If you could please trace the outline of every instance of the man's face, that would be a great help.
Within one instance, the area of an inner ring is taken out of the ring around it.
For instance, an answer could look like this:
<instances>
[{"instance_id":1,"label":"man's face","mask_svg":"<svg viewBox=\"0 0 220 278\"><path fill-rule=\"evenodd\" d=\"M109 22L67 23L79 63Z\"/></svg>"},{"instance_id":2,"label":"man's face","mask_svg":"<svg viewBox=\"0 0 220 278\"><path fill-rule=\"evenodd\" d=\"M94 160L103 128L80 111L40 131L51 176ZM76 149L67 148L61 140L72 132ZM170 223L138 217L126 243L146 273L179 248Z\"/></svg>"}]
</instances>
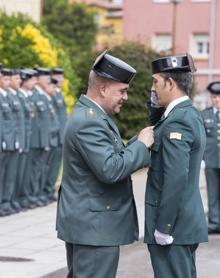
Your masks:
<instances>
[{"instance_id":1,"label":"man's face","mask_svg":"<svg viewBox=\"0 0 220 278\"><path fill-rule=\"evenodd\" d=\"M152 76L152 85L151 90L154 91L158 100L158 104L163 107L165 107L169 104L170 100L170 94L168 88L169 90L168 82L164 80L164 78L159 75L161 74L155 74L153 75Z\"/></svg>"},{"instance_id":2,"label":"man's face","mask_svg":"<svg viewBox=\"0 0 220 278\"><path fill-rule=\"evenodd\" d=\"M21 83L21 79L19 74L17 75L15 75L11 76L11 81L10 86L14 89L16 90L19 89Z\"/></svg>"},{"instance_id":3,"label":"man's face","mask_svg":"<svg viewBox=\"0 0 220 278\"><path fill-rule=\"evenodd\" d=\"M106 83L103 94L104 98L104 102L103 107L108 114L111 115L118 114L124 101L126 101L128 98L128 89L129 85L124 83L114 82L113 82Z\"/></svg>"},{"instance_id":4,"label":"man's face","mask_svg":"<svg viewBox=\"0 0 220 278\"><path fill-rule=\"evenodd\" d=\"M6 76L2 75L1 77L0 75L0 86L1 88L6 90L9 89L10 84L11 80L11 77L10 76Z\"/></svg>"},{"instance_id":5,"label":"man's face","mask_svg":"<svg viewBox=\"0 0 220 278\"><path fill-rule=\"evenodd\" d=\"M64 81L64 77L63 74L53 74L52 77L58 81L57 85L60 89L61 88Z\"/></svg>"},{"instance_id":6,"label":"man's face","mask_svg":"<svg viewBox=\"0 0 220 278\"><path fill-rule=\"evenodd\" d=\"M27 90L32 90L36 84L35 81L36 80L32 77L33 78L28 79L23 83L22 87Z\"/></svg>"},{"instance_id":7,"label":"man's face","mask_svg":"<svg viewBox=\"0 0 220 278\"><path fill-rule=\"evenodd\" d=\"M218 109L220 109L220 94L210 94L212 105Z\"/></svg>"},{"instance_id":8,"label":"man's face","mask_svg":"<svg viewBox=\"0 0 220 278\"><path fill-rule=\"evenodd\" d=\"M42 75L38 77L38 83L43 89L46 85L47 87L47 85L50 81L50 76L48 75Z\"/></svg>"},{"instance_id":9,"label":"man's face","mask_svg":"<svg viewBox=\"0 0 220 278\"><path fill-rule=\"evenodd\" d=\"M55 96L56 94L56 85L52 83L48 83L46 87L46 92L51 96Z\"/></svg>"}]
</instances>

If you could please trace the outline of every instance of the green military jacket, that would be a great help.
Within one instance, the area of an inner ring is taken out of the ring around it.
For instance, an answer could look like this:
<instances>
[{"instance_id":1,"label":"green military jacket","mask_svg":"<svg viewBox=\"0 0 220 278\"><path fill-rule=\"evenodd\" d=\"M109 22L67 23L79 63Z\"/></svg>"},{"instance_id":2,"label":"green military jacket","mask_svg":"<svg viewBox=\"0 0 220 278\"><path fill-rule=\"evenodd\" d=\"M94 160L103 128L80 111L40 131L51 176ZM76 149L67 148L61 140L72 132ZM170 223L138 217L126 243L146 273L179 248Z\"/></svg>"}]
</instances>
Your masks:
<instances>
[{"instance_id":1,"label":"green military jacket","mask_svg":"<svg viewBox=\"0 0 220 278\"><path fill-rule=\"evenodd\" d=\"M10 104L10 101L8 97L7 92L3 90L0 87L1 92L0 92L2 115L2 121L1 126L2 124L2 151L12 151L16 150L16 145L17 135L17 131L15 118L13 110Z\"/></svg>"},{"instance_id":2,"label":"green military jacket","mask_svg":"<svg viewBox=\"0 0 220 278\"><path fill-rule=\"evenodd\" d=\"M64 136L64 132L67 120L66 104L65 103L64 98L62 94L61 90L58 89L55 96L53 97L53 101L54 105L57 115L59 122L59 138L58 136L59 141L59 145L62 145L63 143Z\"/></svg>"},{"instance_id":3,"label":"green military jacket","mask_svg":"<svg viewBox=\"0 0 220 278\"><path fill-rule=\"evenodd\" d=\"M15 140L18 144L18 148L22 151L25 147L25 131L24 114L23 110L22 105L18 96L18 92L12 89L7 90L9 103L12 109L14 121L14 128L15 136Z\"/></svg>"},{"instance_id":4,"label":"green military jacket","mask_svg":"<svg viewBox=\"0 0 220 278\"><path fill-rule=\"evenodd\" d=\"M86 97L82 95L75 107L73 114L68 122L65 134L63 150L63 174L62 183L59 196L57 214L57 223L58 237L64 241L76 244L103 246L110 246L128 244L138 239L138 224L130 174L138 169L149 165L150 159L148 150L142 142L135 140L127 146L123 145L118 129L110 117L106 114L94 103Z\"/></svg>"},{"instance_id":5,"label":"green military jacket","mask_svg":"<svg viewBox=\"0 0 220 278\"><path fill-rule=\"evenodd\" d=\"M32 130L32 119L34 119L36 115L31 105L30 100L28 94L28 92L26 92L22 89L20 88L17 93L23 110L24 116L24 127L25 131L24 142L24 146L23 150L24 152L28 152L30 148L30 142Z\"/></svg>"},{"instance_id":6,"label":"green military jacket","mask_svg":"<svg viewBox=\"0 0 220 278\"><path fill-rule=\"evenodd\" d=\"M32 125L31 144L31 148L41 148L45 149L50 147L50 138L49 133L50 130L48 112L47 101L45 96L41 88L37 87L32 90L33 94L30 98L30 100L35 108L36 117L32 120Z\"/></svg>"},{"instance_id":7,"label":"green military jacket","mask_svg":"<svg viewBox=\"0 0 220 278\"><path fill-rule=\"evenodd\" d=\"M149 244L156 244L154 237L154 233L155 229L163 233L171 234L174 238L174 244L193 244L207 241L207 229L204 212L199 189L199 184L200 166L205 147L206 139L205 132L202 119L199 113L192 105L191 100L186 100L173 108L168 117L159 121L155 126L155 142L152 147L151 160L151 164L148 175L147 185L145 199L145 237L144 241Z\"/></svg>"},{"instance_id":8,"label":"green military jacket","mask_svg":"<svg viewBox=\"0 0 220 278\"><path fill-rule=\"evenodd\" d=\"M206 147L204 155L204 157L206 168L220 168L220 123L217 119L216 115L214 114L213 107L210 107L201 112L204 123L206 134Z\"/></svg>"}]
</instances>

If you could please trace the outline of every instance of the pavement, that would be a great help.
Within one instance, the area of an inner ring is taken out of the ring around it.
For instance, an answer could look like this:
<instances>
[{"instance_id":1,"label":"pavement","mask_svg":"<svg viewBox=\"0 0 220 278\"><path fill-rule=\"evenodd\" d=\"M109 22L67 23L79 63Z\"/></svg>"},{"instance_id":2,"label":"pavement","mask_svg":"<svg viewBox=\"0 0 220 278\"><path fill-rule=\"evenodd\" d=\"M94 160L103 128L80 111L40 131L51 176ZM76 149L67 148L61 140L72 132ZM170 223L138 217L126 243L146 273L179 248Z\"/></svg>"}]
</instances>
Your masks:
<instances>
[{"instance_id":1,"label":"pavement","mask_svg":"<svg viewBox=\"0 0 220 278\"><path fill-rule=\"evenodd\" d=\"M0 278L62 278L66 277L66 260L64 243L56 238L55 224L56 212L56 203L52 203L46 207L38 208L6 217L0 218ZM144 196L147 173L145 169L137 172L133 175L134 191L139 219L140 233L140 240L134 244L121 247L121 253L118 271L117 278L153 278L153 274L149 256L146 245L142 241L144 230ZM212 235L209 239L209 243L201 244L197 253L197 262L198 278L205 278L209 277L216 278L220 278L220 266L219 262L220 258L220 235ZM207 200L204 173L203 169L201 172L200 187L205 210L207 212Z\"/></svg>"}]
</instances>

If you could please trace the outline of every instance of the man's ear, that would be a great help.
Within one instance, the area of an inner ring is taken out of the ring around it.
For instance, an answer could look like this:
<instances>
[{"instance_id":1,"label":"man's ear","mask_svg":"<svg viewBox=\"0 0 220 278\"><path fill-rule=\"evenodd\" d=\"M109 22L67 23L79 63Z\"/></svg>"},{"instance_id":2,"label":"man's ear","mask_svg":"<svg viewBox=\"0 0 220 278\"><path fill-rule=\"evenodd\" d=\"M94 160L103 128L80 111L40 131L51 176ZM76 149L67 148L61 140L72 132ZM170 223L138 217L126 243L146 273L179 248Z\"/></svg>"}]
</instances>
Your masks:
<instances>
[{"instance_id":1,"label":"man's ear","mask_svg":"<svg viewBox=\"0 0 220 278\"><path fill-rule=\"evenodd\" d=\"M174 80L172 78L168 78L167 82L168 82L170 90L171 92L175 87L176 85Z\"/></svg>"},{"instance_id":2,"label":"man's ear","mask_svg":"<svg viewBox=\"0 0 220 278\"><path fill-rule=\"evenodd\" d=\"M99 86L99 89L102 97L104 97L106 94L106 86L107 85L103 84Z\"/></svg>"}]
</instances>

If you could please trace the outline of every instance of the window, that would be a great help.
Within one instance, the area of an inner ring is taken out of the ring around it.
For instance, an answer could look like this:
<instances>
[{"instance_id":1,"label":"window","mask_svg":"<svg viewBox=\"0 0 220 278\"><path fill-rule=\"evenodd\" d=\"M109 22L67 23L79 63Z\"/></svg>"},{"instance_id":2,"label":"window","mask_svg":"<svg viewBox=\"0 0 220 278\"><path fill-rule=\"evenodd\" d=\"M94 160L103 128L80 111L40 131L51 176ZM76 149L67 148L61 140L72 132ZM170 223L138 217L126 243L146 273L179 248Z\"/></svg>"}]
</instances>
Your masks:
<instances>
[{"instance_id":1,"label":"window","mask_svg":"<svg viewBox=\"0 0 220 278\"><path fill-rule=\"evenodd\" d=\"M113 0L112 2L116 4L123 4L124 0Z\"/></svg>"},{"instance_id":2,"label":"window","mask_svg":"<svg viewBox=\"0 0 220 278\"><path fill-rule=\"evenodd\" d=\"M192 38L191 49L191 51L190 51L195 58L200 59L208 59L209 55L209 38L208 34L194 34Z\"/></svg>"},{"instance_id":3,"label":"window","mask_svg":"<svg viewBox=\"0 0 220 278\"><path fill-rule=\"evenodd\" d=\"M160 3L169 3L171 1L169 0L153 0L153 2Z\"/></svg>"},{"instance_id":4,"label":"window","mask_svg":"<svg viewBox=\"0 0 220 278\"><path fill-rule=\"evenodd\" d=\"M211 0L192 0L192 2L211 2Z\"/></svg>"},{"instance_id":5,"label":"window","mask_svg":"<svg viewBox=\"0 0 220 278\"><path fill-rule=\"evenodd\" d=\"M158 3L178 3L182 0L153 0L153 2Z\"/></svg>"},{"instance_id":6,"label":"window","mask_svg":"<svg viewBox=\"0 0 220 278\"><path fill-rule=\"evenodd\" d=\"M161 51L166 51L171 50L172 44L171 35L167 34L157 34L153 37L152 42L152 48L155 50L160 52Z\"/></svg>"}]
</instances>

